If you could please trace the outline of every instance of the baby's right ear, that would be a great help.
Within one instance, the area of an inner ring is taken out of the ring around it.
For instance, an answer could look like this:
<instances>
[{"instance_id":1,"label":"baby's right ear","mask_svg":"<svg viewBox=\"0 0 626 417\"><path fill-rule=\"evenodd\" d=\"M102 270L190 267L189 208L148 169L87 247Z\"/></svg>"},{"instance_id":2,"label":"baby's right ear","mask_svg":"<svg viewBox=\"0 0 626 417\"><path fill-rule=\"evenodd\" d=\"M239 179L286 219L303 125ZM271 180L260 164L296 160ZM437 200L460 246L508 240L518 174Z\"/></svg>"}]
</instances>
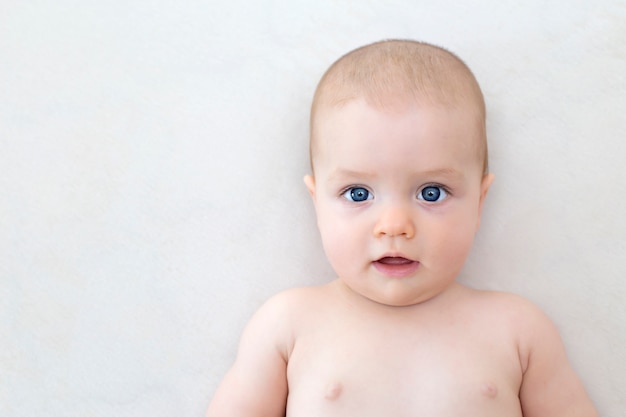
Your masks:
<instances>
[{"instance_id":1,"label":"baby's right ear","mask_svg":"<svg viewBox=\"0 0 626 417\"><path fill-rule=\"evenodd\" d=\"M305 175L304 179L303 179L309 193L314 200L315 198L315 178L311 175Z\"/></svg>"}]
</instances>

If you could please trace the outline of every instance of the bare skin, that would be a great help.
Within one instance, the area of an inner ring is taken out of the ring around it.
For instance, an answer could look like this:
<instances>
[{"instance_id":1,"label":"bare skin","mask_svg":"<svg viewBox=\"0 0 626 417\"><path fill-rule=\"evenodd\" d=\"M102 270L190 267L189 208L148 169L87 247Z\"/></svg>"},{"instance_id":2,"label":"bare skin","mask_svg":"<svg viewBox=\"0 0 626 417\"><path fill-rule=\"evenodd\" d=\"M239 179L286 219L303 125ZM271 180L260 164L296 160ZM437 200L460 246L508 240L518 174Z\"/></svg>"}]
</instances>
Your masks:
<instances>
[{"instance_id":1,"label":"bare skin","mask_svg":"<svg viewBox=\"0 0 626 417\"><path fill-rule=\"evenodd\" d=\"M206 417L389 417L594 417L598 416L566 357L558 332L544 314L525 299L507 294L472 290L455 282L467 256L480 221L483 203L494 175L483 173L483 163L477 156L472 109L405 102L384 110L358 98L336 108L320 109L316 129L320 138L315 157L315 175L304 179L315 206L320 233L328 260L339 278L326 286L291 290L271 298L252 319L242 338L236 362L218 389Z\"/></svg>"},{"instance_id":2,"label":"bare skin","mask_svg":"<svg viewBox=\"0 0 626 417\"><path fill-rule=\"evenodd\" d=\"M442 293L425 303L399 308L377 304L354 293L339 280L326 286L293 290L274 296L255 316L244 333L237 361L220 387L206 417L247 416L330 417L334 416L457 417L461 415L471 417L597 416L580 382L568 364L558 333L548 319L534 306L521 298L508 294L478 291L453 283Z\"/></svg>"}]
</instances>

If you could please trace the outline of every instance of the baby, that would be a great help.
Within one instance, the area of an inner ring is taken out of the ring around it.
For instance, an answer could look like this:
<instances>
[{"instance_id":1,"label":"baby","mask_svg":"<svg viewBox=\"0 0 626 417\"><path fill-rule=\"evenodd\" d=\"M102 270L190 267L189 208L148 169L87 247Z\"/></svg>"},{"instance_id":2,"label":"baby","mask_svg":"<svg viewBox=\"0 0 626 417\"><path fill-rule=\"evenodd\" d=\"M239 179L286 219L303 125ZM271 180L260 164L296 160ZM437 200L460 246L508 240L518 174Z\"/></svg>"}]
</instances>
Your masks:
<instances>
[{"instance_id":1,"label":"baby","mask_svg":"<svg viewBox=\"0 0 626 417\"><path fill-rule=\"evenodd\" d=\"M244 332L236 362L219 387L208 410L207 417L462 417L585 417L598 416L581 383L568 362L559 334L547 317L528 301L510 294L475 290L454 282L470 250L493 175L488 172L484 98L474 76L459 58L443 49L424 43L394 40L371 44L344 55L325 73L316 90L311 113L310 149L312 173L303 179L313 200L325 252L338 278L325 286L288 290L270 299L254 316Z\"/></svg>"}]
</instances>

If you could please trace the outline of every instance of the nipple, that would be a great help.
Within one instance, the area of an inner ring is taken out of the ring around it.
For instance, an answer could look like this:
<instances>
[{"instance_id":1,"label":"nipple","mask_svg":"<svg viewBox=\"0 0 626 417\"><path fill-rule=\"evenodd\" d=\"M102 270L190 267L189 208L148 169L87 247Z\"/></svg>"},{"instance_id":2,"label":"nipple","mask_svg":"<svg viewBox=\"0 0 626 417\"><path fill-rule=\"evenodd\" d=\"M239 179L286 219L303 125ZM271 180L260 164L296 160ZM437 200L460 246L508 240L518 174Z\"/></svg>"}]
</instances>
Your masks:
<instances>
[{"instance_id":1,"label":"nipple","mask_svg":"<svg viewBox=\"0 0 626 417\"><path fill-rule=\"evenodd\" d=\"M342 391L342 387L340 383L334 382L327 385L325 393L325 399L331 401L335 400L341 395Z\"/></svg>"},{"instance_id":2,"label":"nipple","mask_svg":"<svg viewBox=\"0 0 626 417\"><path fill-rule=\"evenodd\" d=\"M484 395L489 398L495 398L498 394L498 390L496 385L491 383L486 383L482 386L481 390Z\"/></svg>"}]
</instances>

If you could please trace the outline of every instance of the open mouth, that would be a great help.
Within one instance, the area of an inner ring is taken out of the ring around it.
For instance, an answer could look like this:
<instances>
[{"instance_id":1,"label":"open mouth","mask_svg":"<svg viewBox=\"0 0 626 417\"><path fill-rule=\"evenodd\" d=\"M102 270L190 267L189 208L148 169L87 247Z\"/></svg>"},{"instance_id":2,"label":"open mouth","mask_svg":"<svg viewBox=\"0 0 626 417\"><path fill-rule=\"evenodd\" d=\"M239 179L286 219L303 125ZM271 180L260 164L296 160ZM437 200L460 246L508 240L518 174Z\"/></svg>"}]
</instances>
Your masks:
<instances>
[{"instance_id":1,"label":"open mouth","mask_svg":"<svg viewBox=\"0 0 626 417\"><path fill-rule=\"evenodd\" d=\"M419 266L419 262L402 257L397 257L385 256L373 262L374 267L381 273L384 275L397 278L405 277L412 274Z\"/></svg>"}]
</instances>

